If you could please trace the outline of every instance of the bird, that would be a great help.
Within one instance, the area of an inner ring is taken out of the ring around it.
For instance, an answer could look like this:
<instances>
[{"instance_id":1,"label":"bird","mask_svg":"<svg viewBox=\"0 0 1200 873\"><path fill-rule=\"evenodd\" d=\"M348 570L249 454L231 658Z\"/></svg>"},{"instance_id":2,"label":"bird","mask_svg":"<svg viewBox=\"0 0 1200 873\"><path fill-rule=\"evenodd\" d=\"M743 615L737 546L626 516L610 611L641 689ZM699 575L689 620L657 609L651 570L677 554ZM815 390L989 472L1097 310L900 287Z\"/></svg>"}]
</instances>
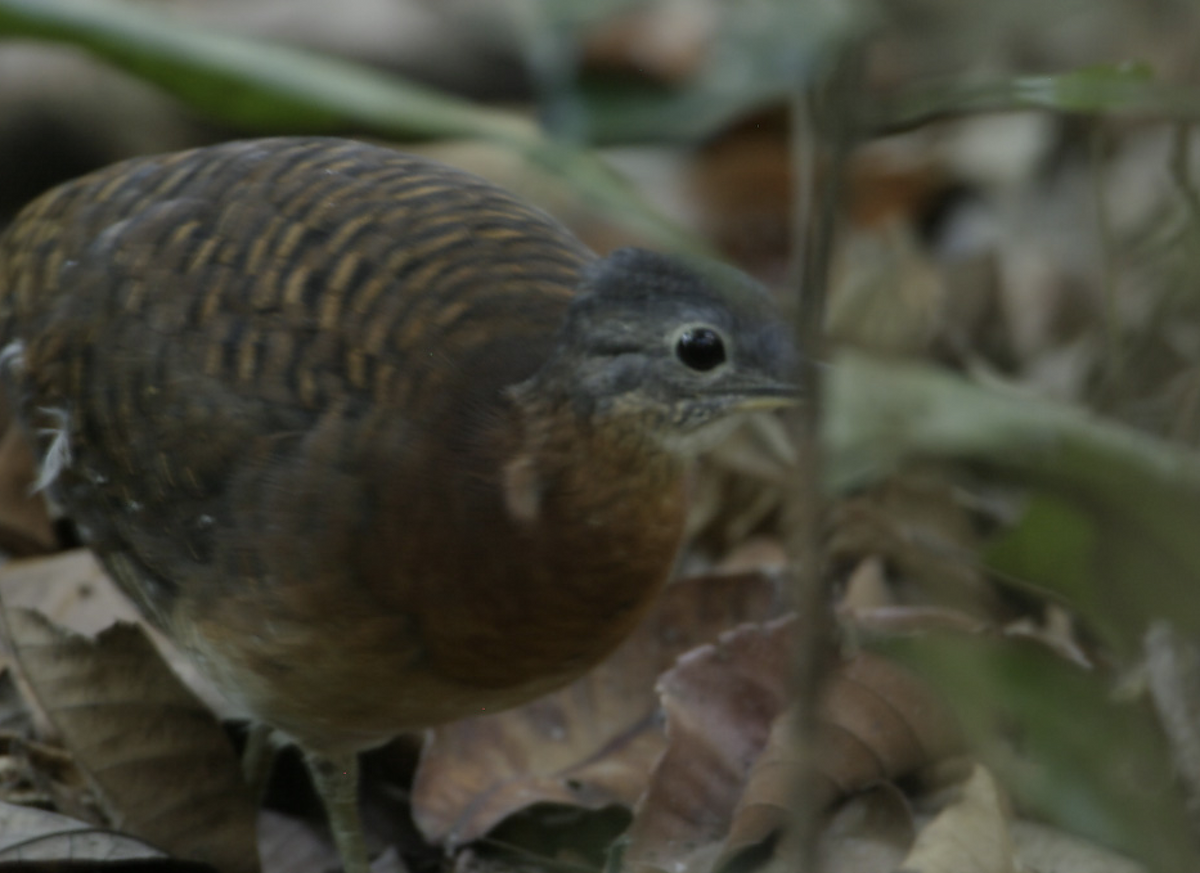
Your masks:
<instances>
[{"instance_id":1,"label":"bird","mask_svg":"<svg viewBox=\"0 0 1200 873\"><path fill-rule=\"evenodd\" d=\"M683 537L688 464L747 414L796 404L800 354L768 291L742 271L707 258L625 247L599 257L550 215L475 175L385 146L332 137L278 137L241 140L124 161L61 185L28 204L0 237L0 380L39 463L36 486L75 528L125 594L254 720L300 746L325 807L347 873L366 873L368 860L357 810L357 755L397 735L520 704L567 684L604 658L633 629L669 576Z\"/></svg>"}]
</instances>

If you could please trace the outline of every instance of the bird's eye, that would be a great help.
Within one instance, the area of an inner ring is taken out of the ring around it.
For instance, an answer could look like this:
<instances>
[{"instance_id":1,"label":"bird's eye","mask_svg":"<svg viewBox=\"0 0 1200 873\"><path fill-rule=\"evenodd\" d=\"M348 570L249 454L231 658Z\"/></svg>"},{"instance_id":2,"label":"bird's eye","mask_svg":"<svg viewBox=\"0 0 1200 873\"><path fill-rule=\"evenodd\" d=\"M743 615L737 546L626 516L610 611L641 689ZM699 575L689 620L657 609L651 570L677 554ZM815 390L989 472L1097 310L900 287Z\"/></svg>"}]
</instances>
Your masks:
<instances>
[{"instance_id":1,"label":"bird's eye","mask_svg":"<svg viewBox=\"0 0 1200 873\"><path fill-rule=\"evenodd\" d=\"M699 371L710 371L726 361L726 351L724 341L718 332L708 327L695 327L686 329L679 335L676 345L676 354L679 360L691 369Z\"/></svg>"}]
</instances>

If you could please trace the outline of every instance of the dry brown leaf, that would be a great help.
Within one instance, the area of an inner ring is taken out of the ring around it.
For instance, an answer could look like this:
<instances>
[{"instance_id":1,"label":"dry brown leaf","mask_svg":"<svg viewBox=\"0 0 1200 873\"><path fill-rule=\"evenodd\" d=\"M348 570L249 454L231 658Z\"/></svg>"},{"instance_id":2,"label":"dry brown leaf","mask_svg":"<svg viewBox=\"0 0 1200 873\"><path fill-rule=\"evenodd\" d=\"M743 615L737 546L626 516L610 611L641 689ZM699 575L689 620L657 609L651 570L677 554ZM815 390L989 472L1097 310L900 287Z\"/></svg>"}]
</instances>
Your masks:
<instances>
[{"instance_id":1,"label":"dry brown leaf","mask_svg":"<svg viewBox=\"0 0 1200 873\"><path fill-rule=\"evenodd\" d=\"M1039 823L1019 820L1013 823L1011 830L1018 857L1026 869L1038 873L1148 873L1142 864L1076 836Z\"/></svg>"},{"instance_id":2,"label":"dry brown leaf","mask_svg":"<svg viewBox=\"0 0 1200 873\"><path fill-rule=\"evenodd\" d=\"M838 787L841 794L847 794L878 781L895 779L932 765L960 752L963 743L953 716L927 684L897 664L868 652L858 652L839 667L829 684L821 709L821 726L818 741L822 750L820 772Z\"/></svg>"},{"instance_id":3,"label":"dry brown leaf","mask_svg":"<svg viewBox=\"0 0 1200 873\"><path fill-rule=\"evenodd\" d=\"M822 830L818 855L820 873L889 873L897 869L911 845L915 835L913 817L906 800L899 790L889 783L884 783L865 792L853 796L837 806ZM787 858L788 852L779 852L780 857Z\"/></svg>"},{"instance_id":4,"label":"dry brown leaf","mask_svg":"<svg viewBox=\"0 0 1200 873\"><path fill-rule=\"evenodd\" d=\"M786 264L790 248L794 182L786 112L778 107L743 116L739 121L703 145L689 169L689 195L699 213L695 221L702 235L742 267L771 284L787 282ZM842 203L850 223L847 245L872 239L881 227L917 226L951 183L948 170L929 158L932 151L922 144L899 149L895 141L864 144L846 167L846 194ZM914 245L906 255L906 268L916 261L921 252ZM873 261L859 266L873 267L884 251L872 250ZM831 312L837 307L842 288L835 288ZM880 294L878 301L887 308L890 302ZM897 288L893 273L891 289Z\"/></svg>"},{"instance_id":5,"label":"dry brown leaf","mask_svg":"<svg viewBox=\"0 0 1200 873\"><path fill-rule=\"evenodd\" d=\"M107 824L105 816L97 809L91 792L71 756L60 748L29 739L0 734L0 800L26 806L38 806L56 810L65 815L97 825Z\"/></svg>"},{"instance_id":6,"label":"dry brown leaf","mask_svg":"<svg viewBox=\"0 0 1200 873\"><path fill-rule=\"evenodd\" d=\"M331 843L318 837L310 825L298 819L267 809L259 810L258 825L258 845L263 873L293 873L299 871L331 870L338 868L339 858Z\"/></svg>"},{"instance_id":7,"label":"dry brown leaf","mask_svg":"<svg viewBox=\"0 0 1200 873\"><path fill-rule=\"evenodd\" d=\"M511 858L496 855L486 852L477 852L470 847L466 847L454 856L452 873L514 873L514 866ZM533 864L519 868L526 873L540 873L546 868Z\"/></svg>"},{"instance_id":8,"label":"dry brown leaf","mask_svg":"<svg viewBox=\"0 0 1200 873\"><path fill-rule=\"evenodd\" d=\"M1186 792L1189 812L1194 826L1200 821L1200 650L1192 640L1162 620L1154 623L1144 636L1144 671L1149 695L1157 712L1169 745L1178 777Z\"/></svg>"},{"instance_id":9,"label":"dry brown leaf","mask_svg":"<svg viewBox=\"0 0 1200 873\"><path fill-rule=\"evenodd\" d=\"M894 596L887 583L885 562L877 555L869 555L858 562L845 581L842 595L839 599L838 610L845 614L852 615L858 612L890 606L894 603Z\"/></svg>"},{"instance_id":10,"label":"dry brown leaf","mask_svg":"<svg viewBox=\"0 0 1200 873\"><path fill-rule=\"evenodd\" d=\"M702 145L688 169L689 183L685 192L698 211L695 222L703 238L710 240L730 259L769 284L786 280L791 241L792 192L794 188L787 134L787 117L783 111L767 111L745 117L738 124Z\"/></svg>"},{"instance_id":11,"label":"dry brown leaf","mask_svg":"<svg viewBox=\"0 0 1200 873\"><path fill-rule=\"evenodd\" d=\"M23 737L33 736L33 727L29 712L17 685L12 667L5 663L7 656L0 652L0 734Z\"/></svg>"},{"instance_id":12,"label":"dry brown leaf","mask_svg":"<svg viewBox=\"0 0 1200 873\"><path fill-rule=\"evenodd\" d=\"M879 785L924 768L957 752L961 743L952 717L923 682L888 660L864 651L839 664L829 681L819 715L817 742L820 751L816 759L817 801L824 805L873 785ZM794 788L800 769L792 748L796 710L794 705L774 721L766 744L749 774L718 861L718 867L773 838L794 817Z\"/></svg>"},{"instance_id":13,"label":"dry brown leaf","mask_svg":"<svg viewBox=\"0 0 1200 873\"><path fill-rule=\"evenodd\" d=\"M117 828L158 845L179 856L211 864L226 873L257 870L253 806L232 749L215 718L166 666L145 634L136 626L119 624L101 633L94 641L60 629L34 611L5 608L5 624L25 677L80 767L94 784L99 799Z\"/></svg>"},{"instance_id":14,"label":"dry brown leaf","mask_svg":"<svg viewBox=\"0 0 1200 873\"><path fill-rule=\"evenodd\" d=\"M912 473L890 479L887 483L862 495L836 504L830 516L834 532L828 544L828 559L836 564L856 566L867 557L883 558L898 601L903 604L933 604L956 608L980 619L993 620L1005 614L998 597L978 567L977 557L982 544L969 511L957 497L954 488L935 470L927 474Z\"/></svg>"},{"instance_id":15,"label":"dry brown leaf","mask_svg":"<svg viewBox=\"0 0 1200 873\"><path fill-rule=\"evenodd\" d=\"M788 478L797 461L797 454L786 425L779 416L760 414L750 418L718 446L704 456L694 470L690 487L687 535L693 546L721 558L757 533L774 534L770 523L777 518L790 497ZM779 561L777 553L769 559Z\"/></svg>"},{"instance_id":16,"label":"dry brown leaf","mask_svg":"<svg viewBox=\"0 0 1200 873\"><path fill-rule=\"evenodd\" d=\"M943 810L921 830L911 851L900 867L913 873L1018 873L1019 869L1009 828L1010 816L1006 801L988 770L981 765L976 765L957 799Z\"/></svg>"},{"instance_id":17,"label":"dry brown leaf","mask_svg":"<svg viewBox=\"0 0 1200 873\"><path fill-rule=\"evenodd\" d=\"M801 772L794 748L794 738L797 734L797 707L793 705L774 719L766 743L750 771L717 862L717 867L724 867L728 861L750 847L761 844L786 825L793 808L797 782Z\"/></svg>"},{"instance_id":18,"label":"dry brown leaf","mask_svg":"<svg viewBox=\"0 0 1200 873\"><path fill-rule=\"evenodd\" d=\"M47 861L123 861L166 857L162 852L128 835L101 829L65 816L39 809L0 802L0 862L7 866L16 862Z\"/></svg>"},{"instance_id":19,"label":"dry brown leaf","mask_svg":"<svg viewBox=\"0 0 1200 873\"><path fill-rule=\"evenodd\" d=\"M713 0L655 0L649 3L641 3L599 24L584 35L583 58L585 67L600 71L633 74L667 84L681 83L698 73L708 55L711 40L718 25L719 9Z\"/></svg>"},{"instance_id":20,"label":"dry brown leaf","mask_svg":"<svg viewBox=\"0 0 1200 873\"><path fill-rule=\"evenodd\" d=\"M80 634L92 636L120 619L138 623L139 616L132 604L109 581L92 553L85 549L77 549L48 557L26 559L6 564L0 574L0 597L7 608L27 608L40 612L50 620Z\"/></svg>"},{"instance_id":21,"label":"dry brown leaf","mask_svg":"<svg viewBox=\"0 0 1200 873\"><path fill-rule=\"evenodd\" d=\"M659 688L667 718L668 746L653 773L649 787L637 804L625 855L626 869L636 871L662 868L682 871L710 869L729 828L749 770L765 745L772 723L785 706L789 687L788 676L792 656L790 642L798 624L793 615L768 624L743 627L722 635L719 641L687 653L660 679Z\"/></svg>"},{"instance_id":22,"label":"dry brown leaf","mask_svg":"<svg viewBox=\"0 0 1200 873\"><path fill-rule=\"evenodd\" d=\"M1057 655L1087 670L1093 669L1097 662L1078 626L1078 620L1062 606L1050 601L1041 608L1042 615L1035 620L1034 616L1023 616L1005 625L1001 633L1006 637L1032 641L1049 649Z\"/></svg>"},{"instance_id":23,"label":"dry brown leaf","mask_svg":"<svg viewBox=\"0 0 1200 873\"><path fill-rule=\"evenodd\" d=\"M939 632L947 632L973 636L996 631L995 627L958 609L938 606L882 606L865 609L839 610L840 614L856 632L865 638L883 638Z\"/></svg>"},{"instance_id":24,"label":"dry brown leaf","mask_svg":"<svg viewBox=\"0 0 1200 873\"><path fill-rule=\"evenodd\" d=\"M372 860L370 865L371 873L409 873L408 868L394 845L390 846Z\"/></svg>"},{"instance_id":25,"label":"dry brown leaf","mask_svg":"<svg viewBox=\"0 0 1200 873\"><path fill-rule=\"evenodd\" d=\"M719 642L689 653L659 682L667 717L669 744L634 815L626 858L631 870L669 866L683 870L710 870L770 846L795 813L793 795L799 765L791 746L793 713L785 716L794 619L782 619L766 625L743 627L723 635ZM848 794L918 771L956 752L961 745L957 729L947 710L921 681L884 658L861 651L838 666L829 683L818 717L816 798L823 807Z\"/></svg>"},{"instance_id":26,"label":"dry brown leaf","mask_svg":"<svg viewBox=\"0 0 1200 873\"><path fill-rule=\"evenodd\" d=\"M828 330L836 342L851 344L885 354L916 355L928 352L933 346L943 325L948 296L945 278L910 225L900 220L891 220L872 230L850 235L835 266L833 281L835 292L830 301Z\"/></svg>"},{"instance_id":27,"label":"dry brown leaf","mask_svg":"<svg viewBox=\"0 0 1200 873\"><path fill-rule=\"evenodd\" d=\"M20 607L35 610L66 629L88 636L93 636L119 620L141 625L174 671L217 715L223 718L242 716L199 670L163 635L147 624L134 606L107 575L89 550L81 548L45 557L33 558L11 562L0 569L0 602L10 609ZM0 652L6 642L0 634Z\"/></svg>"},{"instance_id":28,"label":"dry brown leaf","mask_svg":"<svg viewBox=\"0 0 1200 873\"><path fill-rule=\"evenodd\" d=\"M581 680L555 694L509 712L463 721L437 729L423 752L413 790L413 814L428 840L456 846L481 836L513 812L538 802L554 802L596 808L613 803L632 804L643 791L649 771L664 748L654 682L678 654L716 637L721 630L739 622L764 619L780 611L780 585L764 574L686 578L669 586L652 615L613 656Z\"/></svg>"},{"instance_id":29,"label":"dry brown leaf","mask_svg":"<svg viewBox=\"0 0 1200 873\"><path fill-rule=\"evenodd\" d=\"M861 228L898 223L917 224L931 202L948 183L947 169L933 157L931 149L916 147L901 138L867 142L852 155L847 170L847 205L852 223Z\"/></svg>"},{"instance_id":30,"label":"dry brown leaf","mask_svg":"<svg viewBox=\"0 0 1200 873\"><path fill-rule=\"evenodd\" d=\"M756 569L772 572L780 572L786 569L788 559L783 543L777 538L759 535L751 537L745 540L726 555L716 567L716 571L723 574L730 574L750 572Z\"/></svg>"}]
</instances>

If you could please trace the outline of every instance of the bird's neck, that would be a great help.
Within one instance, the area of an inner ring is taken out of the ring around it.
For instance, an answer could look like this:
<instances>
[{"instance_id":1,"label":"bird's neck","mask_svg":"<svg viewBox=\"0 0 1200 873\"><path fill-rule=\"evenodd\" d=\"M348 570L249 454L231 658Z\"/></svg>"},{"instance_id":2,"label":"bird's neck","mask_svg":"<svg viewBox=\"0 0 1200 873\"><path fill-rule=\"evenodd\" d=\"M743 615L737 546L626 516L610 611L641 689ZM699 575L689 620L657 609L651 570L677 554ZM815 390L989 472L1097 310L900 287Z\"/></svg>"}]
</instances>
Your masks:
<instances>
[{"instance_id":1,"label":"bird's neck","mask_svg":"<svg viewBox=\"0 0 1200 873\"><path fill-rule=\"evenodd\" d=\"M557 402L541 400L518 403L522 411L521 440L502 465L501 482L505 508L514 522L525 528L562 526L576 532L590 528L624 532L626 519L667 518L674 524L682 513L681 484L685 464L681 457L665 449L645 422L632 415L611 412L602 416L581 412L568 401ZM632 540L646 539L629 530Z\"/></svg>"},{"instance_id":2,"label":"bird's neck","mask_svg":"<svg viewBox=\"0 0 1200 873\"><path fill-rule=\"evenodd\" d=\"M669 575L682 537L684 514L682 460L664 451L639 422L586 417L542 394L537 399L514 397L520 425L510 432L496 473L504 541L491 543L510 560L485 567L495 584L483 598L475 594L477 608L491 619L473 624L470 641L463 640L454 652L443 651L444 664L458 674L513 689L525 697L548 690L579 675L610 652L639 621ZM508 644L515 625L524 640L518 650Z\"/></svg>"}]
</instances>

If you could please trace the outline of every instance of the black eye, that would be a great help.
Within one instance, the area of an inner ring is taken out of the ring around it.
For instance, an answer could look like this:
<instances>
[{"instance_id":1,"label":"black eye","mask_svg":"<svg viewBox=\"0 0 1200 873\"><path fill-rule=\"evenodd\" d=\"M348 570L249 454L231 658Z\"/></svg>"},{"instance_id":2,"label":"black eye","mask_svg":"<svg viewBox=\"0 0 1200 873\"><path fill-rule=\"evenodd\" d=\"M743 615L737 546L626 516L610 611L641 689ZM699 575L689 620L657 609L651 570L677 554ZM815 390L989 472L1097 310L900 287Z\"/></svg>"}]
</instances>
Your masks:
<instances>
[{"instance_id":1,"label":"black eye","mask_svg":"<svg viewBox=\"0 0 1200 873\"><path fill-rule=\"evenodd\" d=\"M726 361L726 352L724 342L717 331L706 327L698 327L685 330L680 334L676 346L676 354L680 361L690 368L699 371L709 371Z\"/></svg>"}]
</instances>

